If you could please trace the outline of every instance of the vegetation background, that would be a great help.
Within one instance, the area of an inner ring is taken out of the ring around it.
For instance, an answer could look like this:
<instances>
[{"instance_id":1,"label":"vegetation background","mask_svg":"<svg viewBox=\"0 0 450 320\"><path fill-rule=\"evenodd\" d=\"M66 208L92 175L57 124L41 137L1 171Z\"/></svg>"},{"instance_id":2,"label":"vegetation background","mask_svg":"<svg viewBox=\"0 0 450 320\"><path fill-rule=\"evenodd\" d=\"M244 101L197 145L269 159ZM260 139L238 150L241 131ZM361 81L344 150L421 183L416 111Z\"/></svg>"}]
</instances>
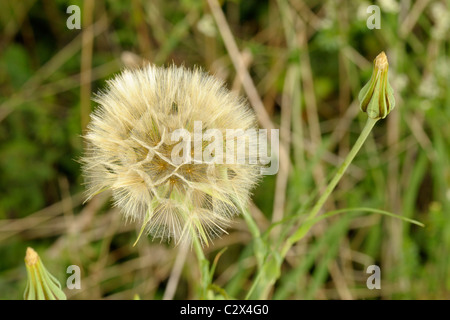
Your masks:
<instances>
[{"instance_id":1,"label":"vegetation background","mask_svg":"<svg viewBox=\"0 0 450 320\"><path fill-rule=\"evenodd\" d=\"M158 65L183 64L188 67L197 65L225 80L229 88L247 96L252 104L262 103L274 125L281 128L281 142L290 152L289 167L283 166L277 176L266 176L255 191L250 210L262 233L281 218L292 217L300 221L348 152L364 124L366 115L359 111L357 94L372 73L372 60L384 49L390 61L390 80L396 95L396 107L386 120L380 121L326 205L326 210L367 207L384 210L423 222L424 228L363 210L345 212L322 221L303 239L292 248L282 266L282 272L268 298L277 299L450 299L450 56L449 51L450 1L417 0L384 1L230 0L220 2L227 21L218 22L209 5L217 0L145 1L118 1L8 0L0 2L0 299L22 299L27 277L23 260L27 246L33 247L40 255L48 269L65 285L68 265L76 264L82 268L82 290L65 290L69 299L132 299L137 293L141 299L190 299L199 297L200 271L194 252L185 247L176 247L144 237L132 248L139 226L125 223L117 209L112 207L108 192L83 205L83 182L78 161L83 151L82 134L93 108L92 95L105 86L105 82L125 67L137 67L147 60ZM211 263L221 249L228 248L220 257L213 280L216 297L244 298L255 279L256 261L252 237L244 220L239 216L228 233L204 250ZM374 263L381 266L382 290L368 290L366 268ZM81 8L81 30L68 30L66 8L73 3ZM370 15L366 9L374 3L381 8L381 29L368 29L366 22ZM246 71L252 76L242 81L239 75ZM293 223L291 219L288 224L282 224L284 232ZM228 26L233 37L225 36ZM229 45L237 43L237 53Z\"/></svg>"}]
</instances>

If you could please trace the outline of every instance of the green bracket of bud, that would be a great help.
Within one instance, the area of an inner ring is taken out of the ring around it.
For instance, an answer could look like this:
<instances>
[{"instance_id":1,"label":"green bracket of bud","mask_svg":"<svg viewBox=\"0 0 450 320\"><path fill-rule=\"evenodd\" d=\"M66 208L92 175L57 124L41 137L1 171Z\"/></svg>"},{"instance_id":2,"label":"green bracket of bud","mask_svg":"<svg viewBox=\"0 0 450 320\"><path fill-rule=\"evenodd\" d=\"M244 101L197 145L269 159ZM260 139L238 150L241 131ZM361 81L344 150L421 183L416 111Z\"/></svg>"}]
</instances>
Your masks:
<instances>
[{"instance_id":1,"label":"green bracket of bud","mask_svg":"<svg viewBox=\"0 0 450 320\"><path fill-rule=\"evenodd\" d=\"M62 290L59 281L46 269L39 256L32 248L28 247L26 252L25 261L26 268L27 270L28 280L24 295L24 300L66 300L66 296Z\"/></svg>"},{"instance_id":2,"label":"green bracket of bud","mask_svg":"<svg viewBox=\"0 0 450 320\"><path fill-rule=\"evenodd\" d=\"M385 53L381 52L374 60L374 69L371 77L369 81L361 90L358 97L360 101L360 107L362 111L367 113L370 118L375 119L383 119L395 108L395 101L392 87L390 85L388 79L388 68L389 66L387 57Z\"/></svg>"}]
</instances>

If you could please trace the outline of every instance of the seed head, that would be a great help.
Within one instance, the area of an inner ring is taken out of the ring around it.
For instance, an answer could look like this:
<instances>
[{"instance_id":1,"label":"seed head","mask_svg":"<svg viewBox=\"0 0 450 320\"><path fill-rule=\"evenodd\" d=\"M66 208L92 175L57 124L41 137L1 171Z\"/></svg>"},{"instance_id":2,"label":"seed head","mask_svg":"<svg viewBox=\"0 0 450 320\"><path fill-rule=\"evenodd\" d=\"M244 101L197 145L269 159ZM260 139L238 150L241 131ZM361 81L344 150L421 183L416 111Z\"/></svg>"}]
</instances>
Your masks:
<instances>
[{"instance_id":1,"label":"seed head","mask_svg":"<svg viewBox=\"0 0 450 320\"><path fill-rule=\"evenodd\" d=\"M362 111L367 113L369 117L375 119L384 118L395 108L395 101L392 88L389 83L388 78L388 68L389 66L387 57L383 51L374 59L374 69L371 77L369 81L361 90L358 97L360 101L360 107Z\"/></svg>"},{"instance_id":2,"label":"seed head","mask_svg":"<svg viewBox=\"0 0 450 320\"><path fill-rule=\"evenodd\" d=\"M154 237L178 242L198 236L205 245L214 237L223 233L234 215L238 214L247 202L251 189L259 179L260 167L247 161L226 161L203 161L202 155L217 156L230 150L230 139L226 134L227 129L240 129L244 131L257 128L255 116L244 100L227 90L219 80L197 69L193 70L174 66L163 68L150 65L138 70L126 70L109 82L107 89L96 96L95 100L99 105L93 113L85 137L87 145L82 162L87 188L88 198L107 189L111 190L115 204L121 211L127 220L137 221L142 224L141 232L145 231ZM223 149L212 149L209 144L218 139L222 141ZM189 133L184 145L174 137L180 137L180 131ZM258 143L254 136L247 135L244 140L250 145ZM245 160L254 156L254 149L246 148ZM207 135L209 129L216 129L217 135ZM204 136L200 141L196 133ZM237 151L232 158L237 160ZM174 160L174 155L181 156ZM231 149L236 151L237 145Z\"/></svg>"}]
</instances>

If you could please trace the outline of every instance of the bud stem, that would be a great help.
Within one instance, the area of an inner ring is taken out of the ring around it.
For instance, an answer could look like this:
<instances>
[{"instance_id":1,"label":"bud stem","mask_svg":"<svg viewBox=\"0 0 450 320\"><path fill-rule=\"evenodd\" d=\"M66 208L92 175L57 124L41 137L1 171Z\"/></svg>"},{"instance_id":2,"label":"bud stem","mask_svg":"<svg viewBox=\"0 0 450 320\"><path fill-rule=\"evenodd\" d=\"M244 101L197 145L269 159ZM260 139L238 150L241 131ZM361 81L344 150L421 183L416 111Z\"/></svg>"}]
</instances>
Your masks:
<instances>
[{"instance_id":1,"label":"bud stem","mask_svg":"<svg viewBox=\"0 0 450 320\"><path fill-rule=\"evenodd\" d=\"M327 186L324 192L311 210L306 220L304 225L308 227L307 222L315 218L334 189L346 171L348 167L353 160L356 155L361 148L376 123L379 119L375 119L368 117L365 125L360 135L355 143L353 147L346 157L333 178ZM292 246L294 244L302 238L307 231L312 227L312 223L308 228L308 230L300 229L299 230L299 234L295 233L290 237L287 240L283 247L280 255L284 258L289 250Z\"/></svg>"},{"instance_id":2,"label":"bud stem","mask_svg":"<svg viewBox=\"0 0 450 320\"><path fill-rule=\"evenodd\" d=\"M325 191L312 209L309 214L308 219L312 219L317 215L324 204L340 180L350 164L353 160L356 155L359 151L367 138L375 124L379 119L375 119L368 117L367 121L361 133L350 152L348 154L339 168L337 172L326 188Z\"/></svg>"}]
</instances>

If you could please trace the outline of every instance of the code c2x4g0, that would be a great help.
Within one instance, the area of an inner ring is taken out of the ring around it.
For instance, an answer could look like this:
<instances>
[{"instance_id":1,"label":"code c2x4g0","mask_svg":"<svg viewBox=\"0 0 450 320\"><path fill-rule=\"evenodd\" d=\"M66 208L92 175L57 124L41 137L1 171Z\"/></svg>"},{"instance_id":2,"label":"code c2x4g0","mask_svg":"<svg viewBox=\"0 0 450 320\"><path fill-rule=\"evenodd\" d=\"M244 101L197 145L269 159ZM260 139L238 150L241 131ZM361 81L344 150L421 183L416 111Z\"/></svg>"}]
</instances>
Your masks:
<instances>
[{"instance_id":1,"label":"code c2x4g0","mask_svg":"<svg viewBox=\"0 0 450 320\"><path fill-rule=\"evenodd\" d=\"M269 309L268 305L262 304L263 305L258 304L254 305L250 304L226 304L224 308L209 307L201 306L195 306L188 304L187 306L181 307L180 314L183 315L205 315L209 318L215 313L224 313L228 315L266 315L269 313Z\"/></svg>"},{"instance_id":2,"label":"code c2x4g0","mask_svg":"<svg viewBox=\"0 0 450 320\"><path fill-rule=\"evenodd\" d=\"M238 315L253 314L260 315L258 314L264 315L268 314L269 310L268 305L239 305L235 304L237 305L226 305L224 309L225 314L232 315Z\"/></svg>"}]
</instances>

